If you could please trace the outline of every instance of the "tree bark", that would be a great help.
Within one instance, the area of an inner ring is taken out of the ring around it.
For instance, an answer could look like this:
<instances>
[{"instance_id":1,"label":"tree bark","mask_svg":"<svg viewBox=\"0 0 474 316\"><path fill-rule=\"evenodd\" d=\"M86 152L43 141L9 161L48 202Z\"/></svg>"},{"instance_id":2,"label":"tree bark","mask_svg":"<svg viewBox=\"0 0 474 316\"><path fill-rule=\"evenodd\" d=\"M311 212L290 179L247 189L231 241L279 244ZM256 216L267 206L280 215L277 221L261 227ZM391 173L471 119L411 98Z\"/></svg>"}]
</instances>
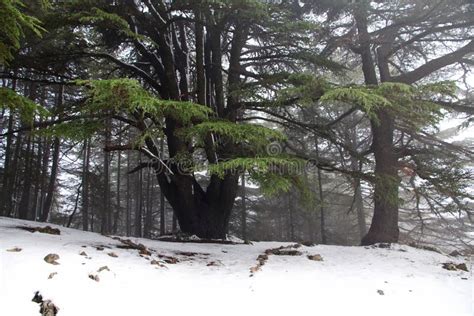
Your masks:
<instances>
[{"instance_id":1,"label":"tree bark","mask_svg":"<svg viewBox=\"0 0 474 316\"><path fill-rule=\"evenodd\" d=\"M19 134L16 139L15 151L14 153L13 160L11 166L12 172L9 176L9 179L7 187L5 190L7 197L5 201L5 216L9 217L14 214L14 210L15 206L13 197L15 192L14 191L17 180L18 174L18 170L19 158L21 150L23 143L23 138L21 134Z\"/></svg>"},{"instance_id":2,"label":"tree bark","mask_svg":"<svg viewBox=\"0 0 474 316\"><path fill-rule=\"evenodd\" d=\"M134 226L135 230L135 236L138 237L142 237L142 225L143 197L143 179L142 172L143 168L138 171L136 189L136 199L135 220ZM139 165L142 163L141 154L140 152L139 157Z\"/></svg>"},{"instance_id":3,"label":"tree bark","mask_svg":"<svg viewBox=\"0 0 474 316\"><path fill-rule=\"evenodd\" d=\"M160 235L162 236L166 234L165 209L165 197L162 189L160 189ZM160 143L160 152L162 159L164 156L164 142L163 138L161 138Z\"/></svg>"},{"instance_id":4,"label":"tree bark","mask_svg":"<svg viewBox=\"0 0 474 316\"><path fill-rule=\"evenodd\" d=\"M19 219L29 219L28 217L29 213L31 184L32 181L31 172L32 150L31 149L32 137L30 133L27 137L25 160L25 167L23 175L23 184L21 197L18 208Z\"/></svg>"},{"instance_id":5,"label":"tree bark","mask_svg":"<svg viewBox=\"0 0 474 316\"><path fill-rule=\"evenodd\" d=\"M241 179L242 186L241 187L242 210L241 211L241 230L242 238L243 240L247 240L247 217L246 196L246 191L245 174L242 174Z\"/></svg>"},{"instance_id":6,"label":"tree bark","mask_svg":"<svg viewBox=\"0 0 474 316\"><path fill-rule=\"evenodd\" d=\"M103 163L104 171L103 175L104 179L104 191L103 208L101 214L101 234L107 234L111 232L111 205L110 192L110 151L104 151ZM105 125L105 147L108 147L110 145L111 135L111 124L110 119L107 119Z\"/></svg>"},{"instance_id":7,"label":"tree bark","mask_svg":"<svg viewBox=\"0 0 474 316\"><path fill-rule=\"evenodd\" d=\"M290 190L287 195L287 199L288 203L287 205L288 209L288 213L287 232L287 237L288 241L294 241L295 237L294 222L294 213L293 202L292 193Z\"/></svg>"},{"instance_id":8,"label":"tree bark","mask_svg":"<svg viewBox=\"0 0 474 316\"><path fill-rule=\"evenodd\" d=\"M91 148L89 139L84 140L83 153L83 159L82 182L82 188L83 186L82 195L82 229L85 231L89 230L89 174L90 156Z\"/></svg>"},{"instance_id":9,"label":"tree bark","mask_svg":"<svg viewBox=\"0 0 474 316\"><path fill-rule=\"evenodd\" d=\"M372 140L372 150L374 151L375 165L374 206L374 213L369 231L362 239L361 244L366 245L381 242L398 242L399 233L398 224L398 193L399 181L397 173L397 169L398 160L395 154L393 143L394 129L394 119L388 111L380 108L376 113L379 121L371 120ZM359 36L360 53L362 61L362 68L366 85L377 85L378 81L376 73L374 60L372 56L370 36L368 32L367 19L367 3L364 2L356 9L355 18ZM386 79L386 74L382 74L382 80Z\"/></svg>"},{"instance_id":10,"label":"tree bark","mask_svg":"<svg viewBox=\"0 0 474 316\"><path fill-rule=\"evenodd\" d=\"M56 188L56 182L58 170L59 161L60 147L60 139L57 137L55 137L53 143L53 148L52 163L51 172L47 189L45 201L43 207L42 213L40 219L40 221L44 222L48 219L50 212L53 200L54 193Z\"/></svg>"},{"instance_id":11,"label":"tree bark","mask_svg":"<svg viewBox=\"0 0 474 316\"><path fill-rule=\"evenodd\" d=\"M187 234L209 239L223 239L226 237L230 215L237 192L237 185L238 175L232 174L228 174L222 179L217 176L212 176L206 192L202 189L193 176L176 174L172 176L172 182L168 181L168 177L159 169L156 170L159 183L167 199L172 206L182 232Z\"/></svg>"},{"instance_id":12,"label":"tree bark","mask_svg":"<svg viewBox=\"0 0 474 316\"><path fill-rule=\"evenodd\" d=\"M117 175L116 200L116 209L114 213L113 226L112 230L114 234L116 234L118 229L118 224L120 216L121 210L121 151L117 152L118 157L117 158ZM121 128L122 126L120 122L119 125L119 136L118 143L121 144L122 142L122 133Z\"/></svg>"},{"instance_id":13,"label":"tree bark","mask_svg":"<svg viewBox=\"0 0 474 316\"><path fill-rule=\"evenodd\" d=\"M393 141L394 125L394 119L385 111L381 110L378 114L379 122L372 122L373 141L372 146L376 163L375 170L374 203L374 213L371 225L367 234L362 240L361 244L366 245L383 242L392 243L398 242L399 233L398 222L398 190L400 180L398 174L398 159L394 151Z\"/></svg>"},{"instance_id":14,"label":"tree bark","mask_svg":"<svg viewBox=\"0 0 474 316\"><path fill-rule=\"evenodd\" d=\"M7 207L11 207L11 203L10 184L13 180L15 171L13 168L10 168L12 158L13 136L12 129L13 131L14 116L11 110L9 110L8 122L7 129L8 134L7 135L5 152L4 167L2 182L2 192L0 195L0 216L7 215L11 212L7 211ZM12 80L12 90L16 91L16 80Z\"/></svg>"},{"instance_id":15,"label":"tree bark","mask_svg":"<svg viewBox=\"0 0 474 316\"><path fill-rule=\"evenodd\" d=\"M131 234L131 202L130 189L131 191L130 184L130 173L129 175L130 169L130 156L131 154L128 150L127 155L127 176L126 181L127 179L126 186L126 219L125 224L126 236L130 236Z\"/></svg>"},{"instance_id":16,"label":"tree bark","mask_svg":"<svg viewBox=\"0 0 474 316\"><path fill-rule=\"evenodd\" d=\"M317 171L318 190L319 200L320 225L321 237L321 241L322 245L327 243L326 224L326 217L324 203L325 203L324 198L324 193L322 183L322 173L320 168L318 168ZM315 139L315 144L316 158L318 161L319 157L319 144L317 136Z\"/></svg>"},{"instance_id":17,"label":"tree bark","mask_svg":"<svg viewBox=\"0 0 474 316\"><path fill-rule=\"evenodd\" d=\"M152 187L152 179L151 174L149 171L147 175L146 194L146 209L144 223L143 235L146 239L151 237L151 231L153 226L152 201L152 191L151 193Z\"/></svg>"}]
</instances>

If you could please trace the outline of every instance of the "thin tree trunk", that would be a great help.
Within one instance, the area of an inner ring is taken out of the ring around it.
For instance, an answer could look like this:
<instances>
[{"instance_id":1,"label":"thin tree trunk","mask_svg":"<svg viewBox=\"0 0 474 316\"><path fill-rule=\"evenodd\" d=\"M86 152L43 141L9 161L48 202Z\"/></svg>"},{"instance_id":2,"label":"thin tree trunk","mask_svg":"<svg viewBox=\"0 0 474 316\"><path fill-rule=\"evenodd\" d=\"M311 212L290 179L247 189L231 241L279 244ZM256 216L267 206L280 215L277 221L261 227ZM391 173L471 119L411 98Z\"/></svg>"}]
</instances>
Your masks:
<instances>
[{"instance_id":1,"label":"thin tree trunk","mask_svg":"<svg viewBox=\"0 0 474 316\"><path fill-rule=\"evenodd\" d=\"M48 218L51 208L54 194L55 190L58 171L60 150L60 139L56 136L53 141L53 147L52 164L48 187L46 192L46 196L41 216L39 221L45 222ZM57 110L60 116L63 109L63 102L64 86L60 85L57 100Z\"/></svg>"},{"instance_id":2,"label":"thin tree trunk","mask_svg":"<svg viewBox=\"0 0 474 316\"><path fill-rule=\"evenodd\" d=\"M4 165L4 170L2 182L2 192L0 195L0 216L6 215L8 216L11 211L6 208L11 208L11 195L9 189L14 177L14 173L17 172L12 168L10 168L11 165L13 141L13 133L12 133L14 121L14 114L10 108L9 112L6 143ZM16 80L12 80L12 90L16 91Z\"/></svg>"},{"instance_id":3,"label":"thin tree trunk","mask_svg":"<svg viewBox=\"0 0 474 316\"><path fill-rule=\"evenodd\" d=\"M318 190L319 196L319 206L320 220L321 238L321 242L323 244L327 244L326 226L325 210L324 205L325 201L324 200L324 195L322 181L322 174L321 169L318 168L317 171ZM317 138L316 136L315 141L316 158L318 161L319 157L319 143Z\"/></svg>"},{"instance_id":4,"label":"thin tree trunk","mask_svg":"<svg viewBox=\"0 0 474 316\"><path fill-rule=\"evenodd\" d=\"M196 73L197 79L196 77L197 91L197 100L199 104L206 105L206 78L204 64L204 30L203 25L199 22L195 22L196 54ZM201 14L198 12L195 13L198 18L202 18Z\"/></svg>"},{"instance_id":5,"label":"thin tree trunk","mask_svg":"<svg viewBox=\"0 0 474 316\"><path fill-rule=\"evenodd\" d=\"M40 219L41 215L43 212L44 202L46 198L47 186L49 177L48 175L49 163L51 147L50 138L46 137L44 140L43 147L43 151L41 171L41 191L40 200L38 208L38 212L37 216L38 220Z\"/></svg>"},{"instance_id":6,"label":"thin tree trunk","mask_svg":"<svg viewBox=\"0 0 474 316\"><path fill-rule=\"evenodd\" d=\"M40 196L40 191L42 187L41 174L43 153L42 140L40 136L38 139L38 147L36 159L36 163L34 168L35 172L35 188L33 200L32 213L33 211L32 217L35 221L39 219L38 218L39 210L38 212Z\"/></svg>"},{"instance_id":7,"label":"thin tree trunk","mask_svg":"<svg viewBox=\"0 0 474 316\"><path fill-rule=\"evenodd\" d=\"M104 171L103 175L104 179L104 192L103 209L101 213L101 234L106 234L110 233L111 229L111 223L110 190L110 151L104 151L104 156L103 165ZM105 147L109 146L110 143L111 133L110 119L107 119L105 125L106 123L105 132Z\"/></svg>"},{"instance_id":8,"label":"thin tree trunk","mask_svg":"<svg viewBox=\"0 0 474 316\"><path fill-rule=\"evenodd\" d=\"M166 234L166 230L165 213L165 197L162 189L160 189L160 235L162 236ZM161 138L160 145L160 151L162 159L164 158L164 142L163 138Z\"/></svg>"},{"instance_id":9,"label":"thin tree trunk","mask_svg":"<svg viewBox=\"0 0 474 316\"><path fill-rule=\"evenodd\" d=\"M53 147L52 164L48 187L47 188L45 201L43 207L42 213L40 219L43 222L47 221L52 206L53 198L56 186L56 182L58 170L59 161L60 147L60 139L57 137L55 137L53 143Z\"/></svg>"},{"instance_id":10,"label":"thin tree trunk","mask_svg":"<svg viewBox=\"0 0 474 316\"><path fill-rule=\"evenodd\" d=\"M246 191L245 174L242 174L241 179L242 186L241 187L242 210L241 211L241 230L242 238L243 240L247 240L247 217L246 196Z\"/></svg>"},{"instance_id":11,"label":"thin tree trunk","mask_svg":"<svg viewBox=\"0 0 474 316\"><path fill-rule=\"evenodd\" d=\"M82 229L85 231L89 230L89 176L90 154L91 148L89 139L85 139L83 147L83 159L82 182L82 188L83 186L82 195Z\"/></svg>"},{"instance_id":12,"label":"thin tree trunk","mask_svg":"<svg viewBox=\"0 0 474 316\"><path fill-rule=\"evenodd\" d=\"M13 201L14 191L15 186L17 181L18 173L19 158L21 150L23 143L23 138L21 134L17 134L15 150L11 166L12 173L9 176L9 180L7 188L5 190L7 197L5 201L5 216L11 216L14 212L15 205Z\"/></svg>"},{"instance_id":13,"label":"thin tree trunk","mask_svg":"<svg viewBox=\"0 0 474 316\"><path fill-rule=\"evenodd\" d=\"M114 213L113 232L115 234L117 233L119 218L120 218L121 206L121 189L120 191L121 185L121 151L117 152L118 157L117 160L117 175L116 202L116 209ZM122 143L122 139L121 122L119 125L119 136L118 143L120 144Z\"/></svg>"},{"instance_id":14,"label":"thin tree trunk","mask_svg":"<svg viewBox=\"0 0 474 316\"><path fill-rule=\"evenodd\" d=\"M173 212L172 225L172 234L176 234L178 230L177 225L177 218L175 214Z\"/></svg>"},{"instance_id":15,"label":"thin tree trunk","mask_svg":"<svg viewBox=\"0 0 474 316\"><path fill-rule=\"evenodd\" d=\"M142 169L139 169L137 177L138 177L137 181L136 200L135 221L135 236L137 237L141 237L142 235L142 213L143 203L142 199L143 195L142 185L143 181ZM142 162L141 152L139 155L139 166Z\"/></svg>"},{"instance_id":16,"label":"thin tree trunk","mask_svg":"<svg viewBox=\"0 0 474 316\"><path fill-rule=\"evenodd\" d=\"M288 222L287 231L288 241L294 241L295 237L294 232L294 211L293 204L292 193L290 190L287 197L288 203L287 208L288 206Z\"/></svg>"},{"instance_id":17,"label":"thin tree trunk","mask_svg":"<svg viewBox=\"0 0 474 316\"><path fill-rule=\"evenodd\" d=\"M152 218L153 220L152 209L151 195L153 177L152 179L151 174L151 172L148 172L147 176L146 197L146 208L144 224L144 234L143 234L145 238L150 238L151 236L151 230L153 225Z\"/></svg>"},{"instance_id":18,"label":"thin tree trunk","mask_svg":"<svg viewBox=\"0 0 474 316\"><path fill-rule=\"evenodd\" d=\"M30 198L31 182L32 179L31 174L31 159L32 161L31 139L32 137L30 133L27 137L25 160L25 167L23 175L23 187L21 196L18 208L19 214L19 219L28 219L29 211Z\"/></svg>"},{"instance_id":19,"label":"thin tree trunk","mask_svg":"<svg viewBox=\"0 0 474 316\"><path fill-rule=\"evenodd\" d=\"M68 220L66 227L70 227L74 217L77 211L80 197L81 195L82 183L78 186L77 190L74 207L73 211L69 217Z\"/></svg>"},{"instance_id":20,"label":"thin tree trunk","mask_svg":"<svg viewBox=\"0 0 474 316\"><path fill-rule=\"evenodd\" d=\"M127 176L126 181L127 179L126 186L126 219L125 223L126 229L126 236L130 236L131 234L131 206L130 199L131 201L130 190L131 190L130 183L130 173L129 175L130 169L130 152L127 152Z\"/></svg>"},{"instance_id":21,"label":"thin tree trunk","mask_svg":"<svg viewBox=\"0 0 474 316\"><path fill-rule=\"evenodd\" d=\"M359 178L353 179L354 199L354 206L356 210L360 238L363 238L367 232L365 216L361 186L361 182ZM355 172L360 172L359 165L356 158L351 157L351 169Z\"/></svg>"}]
</instances>

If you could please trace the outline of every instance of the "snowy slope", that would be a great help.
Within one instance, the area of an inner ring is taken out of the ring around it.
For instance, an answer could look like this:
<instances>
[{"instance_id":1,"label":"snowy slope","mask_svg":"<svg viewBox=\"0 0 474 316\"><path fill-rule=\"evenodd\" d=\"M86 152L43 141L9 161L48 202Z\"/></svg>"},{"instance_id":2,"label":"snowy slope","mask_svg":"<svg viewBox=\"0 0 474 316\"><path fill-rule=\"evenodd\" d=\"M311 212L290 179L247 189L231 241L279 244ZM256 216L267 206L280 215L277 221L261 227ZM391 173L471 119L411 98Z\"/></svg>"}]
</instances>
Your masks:
<instances>
[{"instance_id":1,"label":"snowy slope","mask_svg":"<svg viewBox=\"0 0 474 316\"><path fill-rule=\"evenodd\" d=\"M122 249L120 241L96 234L50 225L61 230L60 236L18 229L17 226L47 226L43 224L4 218L0 218L0 293L1 315L38 316L39 305L30 301L38 289L44 298L51 299L60 309L59 316L92 315L325 315L473 315L472 279L470 272L444 270L441 266L443 262L464 262L465 258L454 258L433 252L393 244L390 249L377 248L326 246L300 247L301 256L282 256L270 255L265 265L250 278L249 268L257 264L256 258L267 249L280 246L284 243L259 242L252 245L233 245L166 242L132 238L132 242L144 244L152 252L151 256L140 256L137 249ZM42 260L49 252L60 255L59 265L53 265ZM307 258L308 254L320 254L324 261L312 261ZM179 259L176 264L163 263L167 256ZM90 279L88 274L99 275L99 281ZM22 248L17 252L6 251L15 247ZM151 260L160 261L163 265L150 264ZM96 271L106 265L110 270ZM48 276L54 272L58 273L49 280ZM79 255L83 250L88 256ZM112 252L118 257L111 257Z\"/></svg>"}]
</instances>

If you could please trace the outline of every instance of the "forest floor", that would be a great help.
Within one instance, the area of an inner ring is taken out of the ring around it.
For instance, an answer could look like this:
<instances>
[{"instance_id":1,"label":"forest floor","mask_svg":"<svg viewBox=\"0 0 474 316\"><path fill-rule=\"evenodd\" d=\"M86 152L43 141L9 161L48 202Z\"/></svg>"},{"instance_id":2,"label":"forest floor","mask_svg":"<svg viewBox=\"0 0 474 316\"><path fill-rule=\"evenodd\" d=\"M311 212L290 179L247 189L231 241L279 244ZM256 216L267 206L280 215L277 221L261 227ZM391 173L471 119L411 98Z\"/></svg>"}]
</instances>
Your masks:
<instances>
[{"instance_id":1,"label":"forest floor","mask_svg":"<svg viewBox=\"0 0 474 316\"><path fill-rule=\"evenodd\" d=\"M470 271L472 267L467 258L455 257L402 245L384 245L380 247L306 246L277 242L256 242L251 245L167 242L135 238L109 237L53 225L4 218L0 218L0 298L2 315L39 316L39 305L31 301L36 291L59 307L59 315L69 316L84 315L286 315L473 315L473 286L471 272L465 272L461 263L465 263ZM33 231L48 225L53 229Z\"/></svg>"}]
</instances>

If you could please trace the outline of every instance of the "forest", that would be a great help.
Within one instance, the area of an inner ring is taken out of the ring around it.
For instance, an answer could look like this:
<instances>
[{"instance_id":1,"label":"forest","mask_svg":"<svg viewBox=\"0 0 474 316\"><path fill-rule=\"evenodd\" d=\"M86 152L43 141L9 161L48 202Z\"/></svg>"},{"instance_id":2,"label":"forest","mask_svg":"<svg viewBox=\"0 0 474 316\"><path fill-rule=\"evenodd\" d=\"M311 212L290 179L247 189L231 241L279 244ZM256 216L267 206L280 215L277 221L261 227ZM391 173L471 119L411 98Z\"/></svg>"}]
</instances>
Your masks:
<instances>
[{"instance_id":1,"label":"forest","mask_svg":"<svg viewBox=\"0 0 474 316\"><path fill-rule=\"evenodd\" d=\"M172 313L179 302L174 302L167 289L178 292L191 303L182 307L180 314L196 313L189 308L213 297L217 305L202 314L215 315L234 297L246 297L262 310L243 305L228 313L283 312L272 304L279 298L296 301L303 296L305 303L294 308L306 314L314 297L322 298L321 311L329 315L379 315L378 303L368 303L383 296L394 306L393 315L469 315L468 265L463 261L474 253L474 4L472 0L75 0L0 0L0 238L1 296L6 298L8 315L28 315L32 313L23 299L36 291L33 301L40 304L42 315L101 315L150 314L153 290L160 298L172 299L159 309ZM140 291L126 290L132 302L144 300L147 304L117 306L112 303L127 285ZM84 307L60 289L65 287L84 295ZM228 296L215 284L228 279ZM52 252L35 265L36 252ZM348 305L335 303L338 296L350 297ZM309 298L310 283L321 284ZM130 280L129 267L142 272ZM107 265L92 273L91 264ZM416 303L429 298L424 310ZM369 302L352 310L344 309L362 302ZM103 292L90 287L100 282ZM149 291L160 279L163 286ZM187 275L196 287L185 282ZM415 295L413 301L402 295Z\"/></svg>"},{"instance_id":2,"label":"forest","mask_svg":"<svg viewBox=\"0 0 474 316\"><path fill-rule=\"evenodd\" d=\"M209 239L222 239L231 234L245 240L277 240L348 244L426 240L441 239L447 226L462 241L466 227L472 227L473 141L465 136L472 124L473 42L474 5L469 1L243 1L2 1L0 13L5 26L1 32L1 180L0 215L53 223L103 233L152 238L174 233Z\"/></svg>"}]
</instances>

